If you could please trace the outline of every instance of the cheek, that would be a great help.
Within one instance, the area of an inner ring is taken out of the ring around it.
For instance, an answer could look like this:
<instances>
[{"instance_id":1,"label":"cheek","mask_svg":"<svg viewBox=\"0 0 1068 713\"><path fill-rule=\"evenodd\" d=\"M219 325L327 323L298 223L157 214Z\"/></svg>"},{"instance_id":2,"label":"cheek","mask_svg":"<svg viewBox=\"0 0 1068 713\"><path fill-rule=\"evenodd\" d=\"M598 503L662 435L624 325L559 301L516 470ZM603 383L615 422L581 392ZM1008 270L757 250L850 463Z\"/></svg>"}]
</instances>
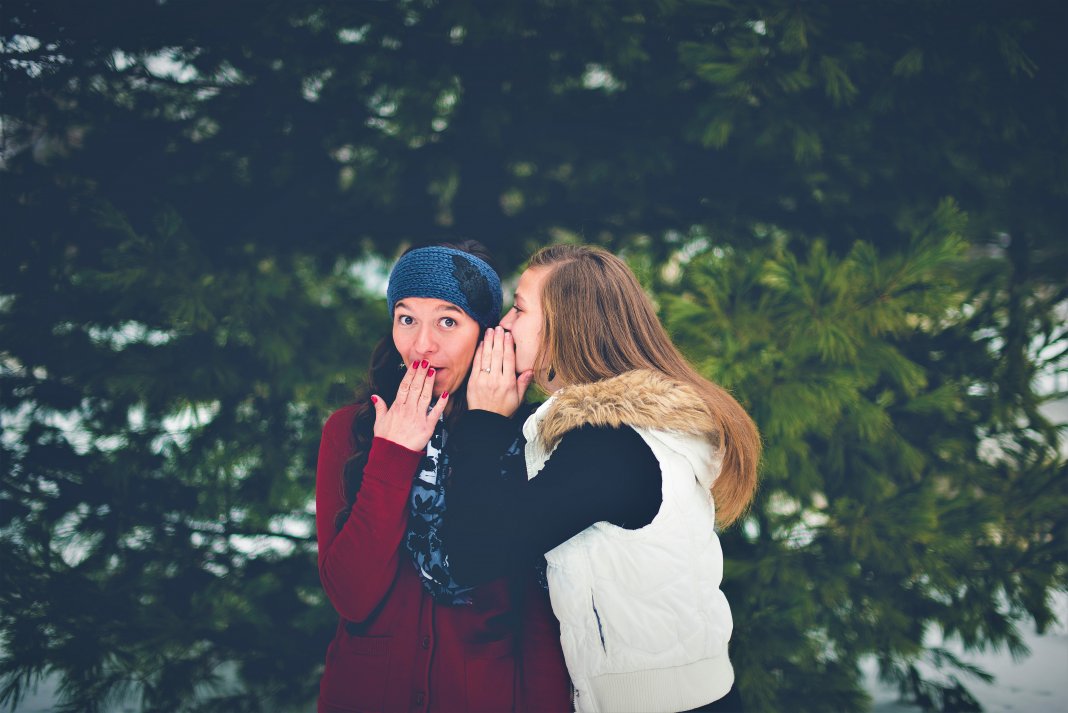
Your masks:
<instances>
[{"instance_id":1,"label":"cheek","mask_svg":"<svg viewBox=\"0 0 1068 713\"><path fill-rule=\"evenodd\" d=\"M394 326L392 333L392 338L394 346L399 353L405 358L411 341L401 330Z\"/></svg>"},{"instance_id":2,"label":"cheek","mask_svg":"<svg viewBox=\"0 0 1068 713\"><path fill-rule=\"evenodd\" d=\"M454 360L456 368L461 371L469 365L471 364L477 344L477 342L472 342L471 344L465 345L455 353Z\"/></svg>"},{"instance_id":3,"label":"cheek","mask_svg":"<svg viewBox=\"0 0 1068 713\"><path fill-rule=\"evenodd\" d=\"M539 330L535 324L528 320L521 325L516 325L520 327L515 337L518 348L531 353L536 351L539 339Z\"/></svg>"},{"instance_id":4,"label":"cheek","mask_svg":"<svg viewBox=\"0 0 1068 713\"><path fill-rule=\"evenodd\" d=\"M454 339L450 340L449 355L453 368L458 372L464 373L472 360L481 335L481 329L475 323L472 328L465 328L462 333L455 335Z\"/></svg>"},{"instance_id":5,"label":"cheek","mask_svg":"<svg viewBox=\"0 0 1068 713\"><path fill-rule=\"evenodd\" d=\"M516 365L518 369L524 370L532 367L537 348L537 339L526 330L522 330L514 333L514 337L516 346Z\"/></svg>"}]
</instances>

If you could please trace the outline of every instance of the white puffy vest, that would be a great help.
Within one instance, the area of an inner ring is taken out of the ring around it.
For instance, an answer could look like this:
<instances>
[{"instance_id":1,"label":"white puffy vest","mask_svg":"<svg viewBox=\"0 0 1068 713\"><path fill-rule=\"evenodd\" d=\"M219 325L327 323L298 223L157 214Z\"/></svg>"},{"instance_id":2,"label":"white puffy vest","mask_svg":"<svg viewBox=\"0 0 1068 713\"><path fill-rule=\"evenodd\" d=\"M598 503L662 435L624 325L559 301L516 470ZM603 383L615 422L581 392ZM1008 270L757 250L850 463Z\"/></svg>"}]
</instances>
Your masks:
<instances>
[{"instance_id":1,"label":"white puffy vest","mask_svg":"<svg viewBox=\"0 0 1068 713\"><path fill-rule=\"evenodd\" d=\"M633 531L600 521L545 554L552 609L560 621L562 649L575 689L575 704L577 713L652 713L690 710L726 695L735 677L726 650L733 626L728 602L719 588L724 560L715 528L714 508L709 493L698 481L697 473L718 472L719 463L709 442L699 437L635 427L661 465L663 504L651 524ZM550 457L536 429L552 401L551 397L524 424L528 478L534 478Z\"/></svg>"}]
</instances>

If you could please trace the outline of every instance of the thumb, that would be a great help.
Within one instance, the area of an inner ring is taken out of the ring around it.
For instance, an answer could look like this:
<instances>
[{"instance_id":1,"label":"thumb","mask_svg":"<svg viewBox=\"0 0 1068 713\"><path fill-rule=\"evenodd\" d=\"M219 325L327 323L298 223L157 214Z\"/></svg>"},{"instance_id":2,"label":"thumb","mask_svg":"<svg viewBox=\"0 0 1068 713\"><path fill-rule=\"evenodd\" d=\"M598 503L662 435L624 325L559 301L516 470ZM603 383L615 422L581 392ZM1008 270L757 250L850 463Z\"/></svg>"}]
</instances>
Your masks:
<instances>
[{"instance_id":1,"label":"thumb","mask_svg":"<svg viewBox=\"0 0 1068 713\"><path fill-rule=\"evenodd\" d=\"M522 400L527 389L533 380L534 374L533 370L526 370L517 378L517 393L520 400Z\"/></svg>"},{"instance_id":2,"label":"thumb","mask_svg":"<svg viewBox=\"0 0 1068 713\"><path fill-rule=\"evenodd\" d=\"M386 415L388 409L382 398L376 395L371 395L370 399L375 410L376 422Z\"/></svg>"}]
</instances>

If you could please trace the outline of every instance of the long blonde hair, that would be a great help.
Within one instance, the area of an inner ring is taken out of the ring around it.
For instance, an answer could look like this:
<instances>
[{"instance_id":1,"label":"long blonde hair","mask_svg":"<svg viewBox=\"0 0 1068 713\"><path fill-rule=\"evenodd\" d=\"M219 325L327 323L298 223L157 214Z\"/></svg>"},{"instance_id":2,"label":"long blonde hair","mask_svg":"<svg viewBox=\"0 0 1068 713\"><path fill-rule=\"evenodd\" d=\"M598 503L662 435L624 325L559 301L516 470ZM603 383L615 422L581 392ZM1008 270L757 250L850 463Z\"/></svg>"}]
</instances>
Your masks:
<instances>
[{"instance_id":1,"label":"long blonde hair","mask_svg":"<svg viewBox=\"0 0 1068 713\"><path fill-rule=\"evenodd\" d=\"M724 449L722 469L711 489L720 526L730 525L746 512L756 490L761 443L756 425L731 393L701 376L677 350L657 317L652 303L626 263L606 250L592 246L560 244L541 249L530 258L527 268L549 268L542 286L541 305L543 314L542 344L534 366L535 375L553 372L562 385L595 382L637 369L654 369L681 383L691 385L700 396L720 431L719 440Z\"/></svg>"}]
</instances>

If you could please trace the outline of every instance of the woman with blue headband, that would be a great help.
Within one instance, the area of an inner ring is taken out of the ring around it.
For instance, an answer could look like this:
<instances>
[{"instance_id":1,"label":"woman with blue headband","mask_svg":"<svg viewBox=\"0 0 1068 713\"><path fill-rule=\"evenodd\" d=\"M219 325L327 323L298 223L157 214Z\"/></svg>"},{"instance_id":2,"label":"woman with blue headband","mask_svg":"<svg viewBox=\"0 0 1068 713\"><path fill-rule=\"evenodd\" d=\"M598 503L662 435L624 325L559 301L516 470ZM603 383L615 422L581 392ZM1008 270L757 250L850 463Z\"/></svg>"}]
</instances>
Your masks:
<instances>
[{"instance_id":1,"label":"woman with blue headband","mask_svg":"<svg viewBox=\"0 0 1068 713\"><path fill-rule=\"evenodd\" d=\"M471 241L454 246L440 245L405 252L391 272L387 294L393 329L373 351L366 395L330 416L324 427L317 469L316 499L319 571L324 590L341 619L328 650L318 706L320 713L363 711L469 711L568 710L568 680L558 641L559 631L543 592L534 583L500 578L468 588L453 582L437 536L446 508L444 484L451 475L449 430L465 416L467 375L483 330L498 324L502 300L500 281L481 244ZM523 453L517 420L511 457ZM518 407L522 390L515 389L513 407Z\"/></svg>"}]
</instances>

